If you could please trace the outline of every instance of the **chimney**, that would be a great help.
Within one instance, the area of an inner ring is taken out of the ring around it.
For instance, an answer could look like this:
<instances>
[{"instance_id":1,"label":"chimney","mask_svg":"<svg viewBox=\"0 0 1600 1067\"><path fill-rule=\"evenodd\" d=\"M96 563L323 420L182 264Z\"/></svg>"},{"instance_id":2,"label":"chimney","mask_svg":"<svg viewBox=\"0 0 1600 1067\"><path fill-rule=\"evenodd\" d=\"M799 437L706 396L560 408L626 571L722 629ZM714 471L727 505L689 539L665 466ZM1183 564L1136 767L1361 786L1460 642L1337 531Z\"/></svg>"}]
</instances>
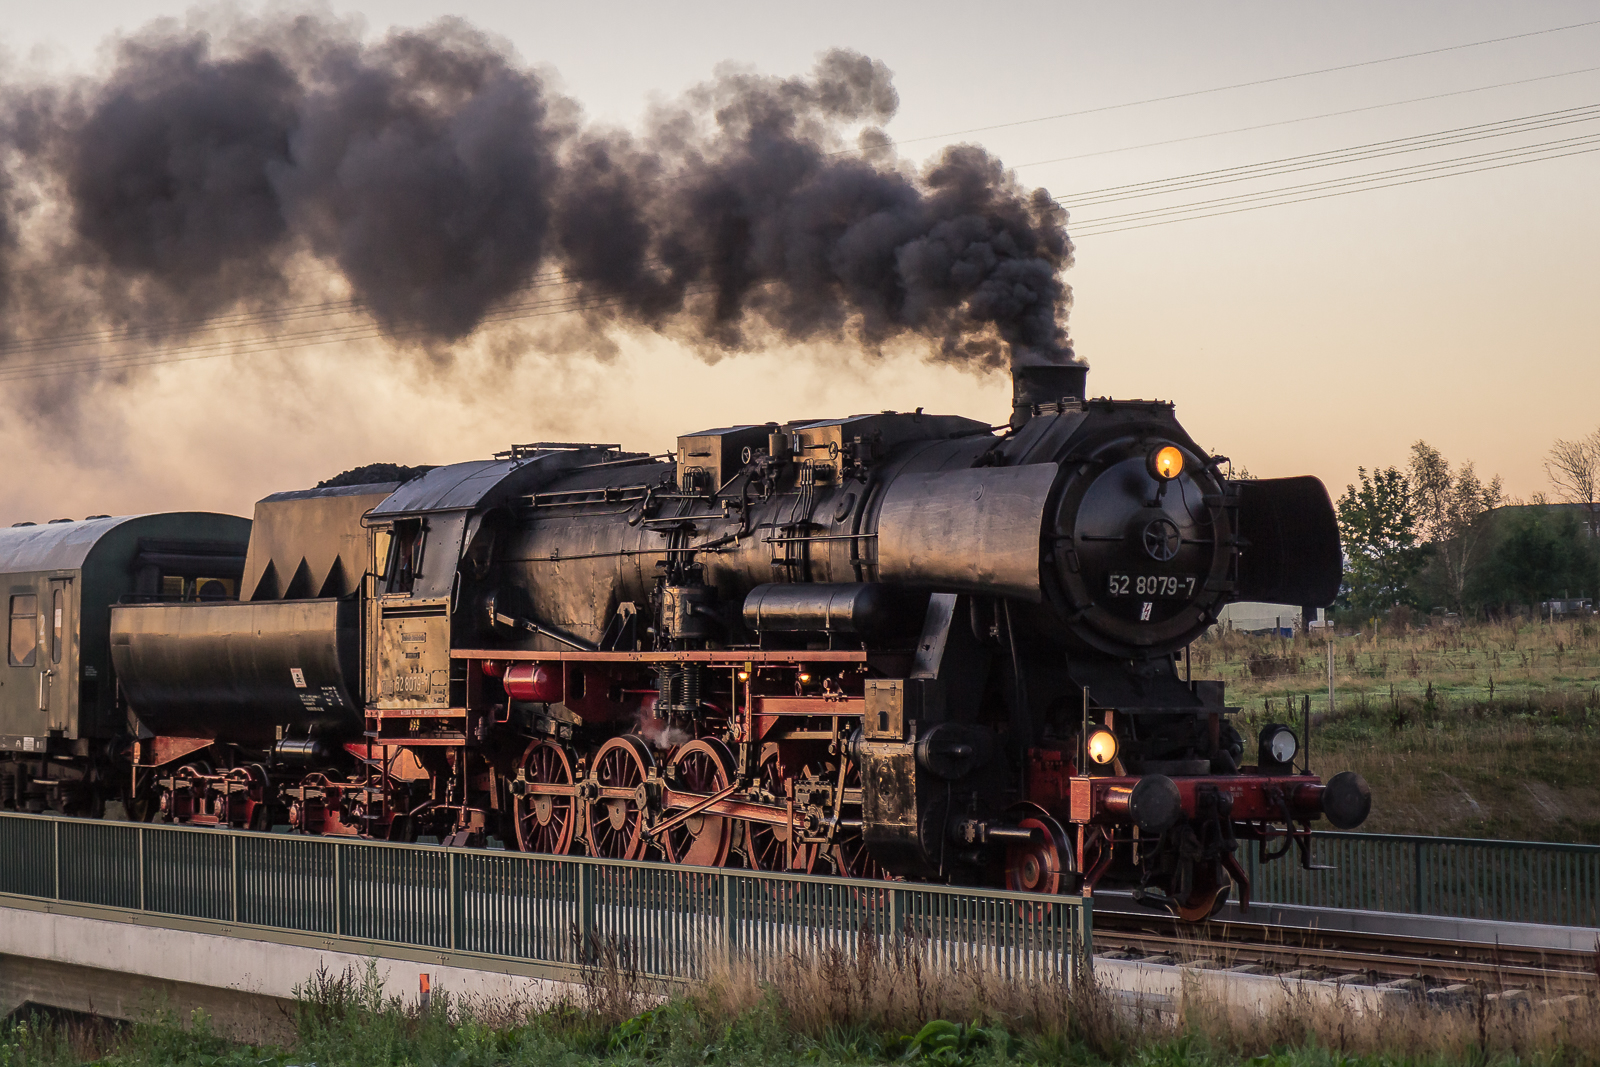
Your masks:
<instances>
[{"instance_id":1,"label":"chimney","mask_svg":"<svg viewBox=\"0 0 1600 1067\"><path fill-rule=\"evenodd\" d=\"M1010 423L1013 429L1018 429L1030 419L1038 405L1059 402L1064 398L1085 399L1088 365L1075 359L1071 348L1044 353L1036 349L1016 348L1013 352L1011 364L1013 381L1013 411Z\"/></svg>"}]
</instances>

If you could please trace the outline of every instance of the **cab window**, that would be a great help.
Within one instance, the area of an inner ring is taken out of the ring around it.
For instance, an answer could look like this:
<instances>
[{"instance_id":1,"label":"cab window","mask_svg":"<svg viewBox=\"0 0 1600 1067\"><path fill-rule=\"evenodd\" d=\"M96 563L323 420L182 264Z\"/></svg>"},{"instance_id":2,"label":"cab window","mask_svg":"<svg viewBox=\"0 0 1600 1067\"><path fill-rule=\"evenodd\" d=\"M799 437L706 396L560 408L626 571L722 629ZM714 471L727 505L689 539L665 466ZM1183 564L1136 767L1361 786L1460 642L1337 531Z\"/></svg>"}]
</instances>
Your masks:
<instances>
[{"instance_id":1,"label":"cab window","mask_svg":"<svg viewBox=\"0 0 1600 1067\"><path fill-rule=\"evenodd\" d=\"M422 534L422 523L418 520L396 522L390 542L389 560L386 569L386 592L393 594L409 594L421 569L424 541Z\"/></svg>"},{"instance_id":2,"label":"cab window","mask_svg":"<svg viewBox=\"0 0 1600 1067\"><path fill-rule=\"evenodd\" d=\"M9 661L12 666L34 666L38 640L37 627L38 597L33 594L11 596L10 604Z\"/></svg>"}]
</instances>

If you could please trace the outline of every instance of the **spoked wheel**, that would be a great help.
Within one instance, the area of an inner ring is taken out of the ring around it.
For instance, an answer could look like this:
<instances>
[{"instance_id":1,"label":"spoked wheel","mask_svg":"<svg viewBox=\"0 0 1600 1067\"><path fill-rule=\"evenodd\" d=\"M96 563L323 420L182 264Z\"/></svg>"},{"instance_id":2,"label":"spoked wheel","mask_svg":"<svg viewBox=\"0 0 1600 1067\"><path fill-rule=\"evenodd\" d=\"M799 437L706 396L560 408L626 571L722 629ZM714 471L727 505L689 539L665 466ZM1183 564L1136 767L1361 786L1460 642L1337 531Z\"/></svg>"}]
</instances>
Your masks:
<instances>
[{"instance_id":1,"label":"spoked wheel","mask_svg":"<svg viewBox=\"0 0 1600 1067\"><path fill-rule=\"evenodd\" d=\"M721 867L726 863L734 835L735 819L719 816L696 814L668 829L662 836L669 861L687 865ZM731 779L732 757L725 745L715 739L698 739L679 748L669 764L669 776L674 788L691 794L709 795L719 793L727 788Z\"/></svg>"},{"instance_id":2,"label":"spoked wheel","mask_svg":"<svg viewBox=\"0 0 1600 1067\"><path fill-rule=\"evenodd\" d=\"M513 815L517 845L521 851L564 855L569 852L577 825L577 803L572 763L563 745L548 740L534 741L521 757L520 768L531 790L513 801ZM549 791L537 791L538 787L558 787Z\"/></svg>"},{"instance_id":3,"label":"spoked wheel","mask_svg":"<svg viewBox=\"0 0 1600 1067\"><path fill-rule=\"evenodd\" d=\"M804 871L809 873L815 860L817 849L815 845L796 843L791 858L791 839L794 835L793 827L783 824L748 822L746 837L746 850L751 869L771 872ZM756 776L757 788L776 798L783 798L786 794L785 784L790 775L777 744L769 743L763 746Z\"/></svg>"},{"instance_id":4,"label":"spoked wheel","mask_svg":"<svg viewBox=\"0 0 1600 1067\"><path fill-rule=\"evenodd\" d=\"M648 841L644 817L644 784L654 761L645 743L635 735L623 735L607 741L596 754L592 766L591 782L599 789L584 805L587 834L591 853L598 857L630 860L640 858Z\"/></svg>"},{"instance_id":5,"label":"spoked wheel","mask_svg":"<svg viewBox=\"0 0 1600 1067\"><path fill-rule=\"evenodd\" d=\"M832 848L832 854L840 877L875 880L893 878L866 849L861 829L840 832ZM852 762L846 769L843 783L844 789L861 789L860 768Z\"/></svg>"},{"instance_id":6,"label":"spoked wheel","mask_svg":"<svg viewBox=\"0 0 1600 1067\"><path fill-rule=\"evenodd\" d=\"M1005 885L1008 890L1047 894L1056 894L1074 888L1076 855L1071 842L1059 821L1042 809L1030 804L1013 809L1013 815L1019 827L1033 831L1033 839L1026 844L1009 844L1006 850Z\"/></svg>"},{"instance_id":7,"label":"spoked wheel","mask_svg":"<svg viewBox=\"0 0 1600 1067\"><path fill-rule=\"evenodd\" d=\"M1231 877L1220 863L1204 864L1196 863L1191 891L1184 900L1174 900L1170 906L1174 913L1185 922L1195 923L1203 921L1220 911L1227 900L1233 884Z\"/></svg>"}]
</instances>

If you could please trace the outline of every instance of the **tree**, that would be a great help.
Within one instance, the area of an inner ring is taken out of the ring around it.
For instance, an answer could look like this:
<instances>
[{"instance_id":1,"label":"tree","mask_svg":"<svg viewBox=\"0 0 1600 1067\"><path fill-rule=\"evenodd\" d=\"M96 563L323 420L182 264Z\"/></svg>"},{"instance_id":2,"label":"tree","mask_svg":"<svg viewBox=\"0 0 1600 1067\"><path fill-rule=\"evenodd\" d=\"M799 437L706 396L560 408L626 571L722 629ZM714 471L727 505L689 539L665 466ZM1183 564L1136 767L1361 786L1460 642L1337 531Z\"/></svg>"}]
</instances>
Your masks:
<instances>
[{"instance_id":1,"label":"tree","mask_svg":"<svg viewBox=\"0 0 1600 1067\"><path fill-rule=\"evenodd\" d=\"M1338 504L1338 519L1347 561L1343 599L1362 616L1374 615L1411 599L1408 587L1426 560L1426 550L1417 544L1417 517L1414 509L1412 488L1406 476L1395 467L1368 473L1365 468L1358 468L1360 487L1350 484Z\"/></svg>"},{"instance_id":2,"label":"tree","mask_svg":"<svg viewBox=\"0 0 1600 1067\"><path fill-rule=\"evenodd\" d=\"M1422 539L1432 549L1450 606L1460 611L1471 575L1487 556L1488 524L1478 521L1483 513L1501 505L1503 494L1501 478L1496 474L1487 485L1481 482L1470 459L1453 473L1444 455L1420 439L1411 446L1410 475L1412 498Z\"/></svg>"},{"instance_id":3,"label":"tree","mask_svg":"<svg viewBox=\"0 0 1600 1067\"><path fill-rule=\"evenodd\" d=\"M1484 570L1480 600L1503 607L1534 606L1544 599L1569 593L1579 595L1593 591L1596 578L1596 550L1592 540L1586 536L1577 515L1569 511L1554 512L1541 507L1518 509L1509 517Z\"/></svg>"},{"instance_id":4,"label":"tree","mask_svg":"<svg viewBox=\"0 0 1600 1067\"><path fill-rule=\"evenodd\" d=\"M1562 498L1570 502L1585 505L1589 508L1589 531L1592 536L1600 536L1600 427L1586 436L1572 441L1558 439L1549 452L1545 467L1548 476Z\"/></svg>"}]
</instances>

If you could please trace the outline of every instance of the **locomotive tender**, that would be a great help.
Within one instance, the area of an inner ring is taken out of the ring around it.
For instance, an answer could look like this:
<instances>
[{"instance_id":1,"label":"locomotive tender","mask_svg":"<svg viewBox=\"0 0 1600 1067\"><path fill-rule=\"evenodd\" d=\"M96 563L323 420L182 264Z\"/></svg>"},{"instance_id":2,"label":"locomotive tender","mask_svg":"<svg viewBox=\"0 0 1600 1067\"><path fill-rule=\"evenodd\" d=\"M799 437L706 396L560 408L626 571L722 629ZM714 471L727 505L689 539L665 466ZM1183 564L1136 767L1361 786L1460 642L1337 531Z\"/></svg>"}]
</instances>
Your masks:
<instances>
[{"instance_id":1,"label":"locomotive tender","mask_svg":"<svg viewBox=\"0 0 1600 1067\"><path fill-rule=\"evenodd\" d=\"M1023 360L1014 367L1014 416L1002 432L969 418L898 412L713 429L683 436L671 458L624 452L612 445L547 443L430 470L411 481L275 494L258 503L254 522L189 512L0 530L0 565L10 586L10 670L0 691L0 805L95 815L114 799L134 818L477 846L505 841L523 850L872 877L908 877L1056 893L1130 884L1140 899L1193 920L1212 914L1234 886L1249 904L1239 841L1310 864L1309 824L1360 825L1371 803L1365 782L1347 771L1325 782L1295 766L1299 740L1287 724L1264 729L1251 766L1220 683L1189 678L1185 651L1232 598L1324 605L1337 593L1342 559L1329 495L1315 478L1232 481L1177 423L1170 403L1087 399L1082 364Z\"/></svg>"}]
</instances>

